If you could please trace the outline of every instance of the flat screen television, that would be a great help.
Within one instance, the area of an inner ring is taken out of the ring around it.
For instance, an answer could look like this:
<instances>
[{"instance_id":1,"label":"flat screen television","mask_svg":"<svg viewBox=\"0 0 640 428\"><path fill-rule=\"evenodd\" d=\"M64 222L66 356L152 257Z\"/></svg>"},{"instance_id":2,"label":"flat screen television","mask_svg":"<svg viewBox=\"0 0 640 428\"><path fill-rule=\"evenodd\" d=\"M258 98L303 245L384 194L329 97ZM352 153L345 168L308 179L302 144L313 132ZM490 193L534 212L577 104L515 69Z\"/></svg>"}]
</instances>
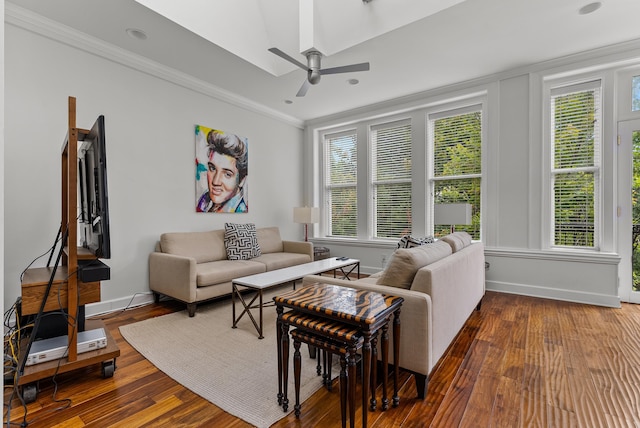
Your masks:
<instances>
[{"instance_id":1,"label":"flat screen television","mask_svg":"<svg viewBox=\"0 0 640 428\"><path fill-rule=\"evenodd\" d=\"M87 135L80 134L79 139L82 143L78 150L78 186L80 210L78 217L78 235L81 246L86 248L98 258L104 258L108 259L111 257L107 171L107 164L104 116L100 115Z\"/></svg>"}]
</instances>

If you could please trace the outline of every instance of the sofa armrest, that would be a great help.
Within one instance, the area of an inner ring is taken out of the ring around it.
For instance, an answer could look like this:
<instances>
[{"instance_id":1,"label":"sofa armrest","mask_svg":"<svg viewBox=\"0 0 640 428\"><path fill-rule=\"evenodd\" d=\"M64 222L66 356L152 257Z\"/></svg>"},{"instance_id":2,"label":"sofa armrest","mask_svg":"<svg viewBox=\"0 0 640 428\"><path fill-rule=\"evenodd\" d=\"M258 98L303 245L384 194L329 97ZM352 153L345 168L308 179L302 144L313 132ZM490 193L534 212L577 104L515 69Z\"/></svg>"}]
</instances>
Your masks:
<instances>
[{"instance_id":1,"label":"sofa armrest","mask_svg":"<svg viewBox=\"0 0 640 428\"><path fill-rule=\"evenodd\" d=\"M360 280L349 281L325 276L311 275L303 278L303 285L309 285L317 282L338 285L363 290L372 291L404 298L400 314L401 325L400 358L400 366L416 373L428 375L434 364L431 342L432 332L431 314L432 304L430 296L421 292L382 285ZM392 360L392 354L389 359Z\"/></svg>"},{"instance_id":2,"label":"sofa armrest","mask_svg":"<svg viewBox=\"0 0 640 428\"><path fill-rule=\"evenodd\" d=\"M313 243L306 241L282 241L283 245L283 252L292 253L297 253L309 255L310 261L314 261L314 256Z\"/></svg>"},{"instance_id":3,"label":"sofa armrest","mask_svg":"<svg viewBox=\"0 0 640 428\"><path fill-rule=\"evenodd\" d=\"M152 252L149 257L149 288L153 291L182 301L188 303L196 302L196 262L194 258L187 257L157 252Z\"/></svg>"},{"instance_id":4,"label":"sofa armrest","mask_svg":"<svg viewBox=\"0 0 640 428\"><path fill-rule=\"evenodd\" d=\"M475 243L445 258L424 267L418 270L410 289L430 295L433 303L433 354L436 361L441 358L455 337L460 331L484 295L485 289L484 249L481 243Z\"/></svg>"}]
</instances>

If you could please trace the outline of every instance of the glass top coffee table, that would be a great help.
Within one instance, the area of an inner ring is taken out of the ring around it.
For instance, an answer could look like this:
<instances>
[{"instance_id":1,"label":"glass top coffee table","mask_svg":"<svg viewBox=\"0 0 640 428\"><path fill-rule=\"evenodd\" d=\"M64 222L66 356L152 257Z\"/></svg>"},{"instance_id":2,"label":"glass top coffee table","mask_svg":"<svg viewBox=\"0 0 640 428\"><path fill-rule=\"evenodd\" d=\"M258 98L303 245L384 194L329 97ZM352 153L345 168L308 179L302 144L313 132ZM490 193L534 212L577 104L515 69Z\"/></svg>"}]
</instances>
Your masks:
<instances>
[{"instance_id":1,"label":"glass top coffee table","mask_svg":"<svg viewBox=\"0 0 640 428\"><path fill-rule=\"evenodd\" d=\"M295 282L308 275L314 275L334 271L334 278L339 270L345 279L349 279L349 275L355 272L358 279L360 275L360 261L357 259L332 257L330 258L252 275L239 278L232 280L232 317L233 321L232 328L237 328L238 321L247 313L257 331L259 340L263 338L263 291L276 286L292 282L295 289ZM240 292L249 289L257 292L250 300ZM236 299L243 305L244 309L236 318ZM259 308L259 324L255 319L250 310ZM258 298L258 305L254 304Z\"/></svg>"}]
</instances>

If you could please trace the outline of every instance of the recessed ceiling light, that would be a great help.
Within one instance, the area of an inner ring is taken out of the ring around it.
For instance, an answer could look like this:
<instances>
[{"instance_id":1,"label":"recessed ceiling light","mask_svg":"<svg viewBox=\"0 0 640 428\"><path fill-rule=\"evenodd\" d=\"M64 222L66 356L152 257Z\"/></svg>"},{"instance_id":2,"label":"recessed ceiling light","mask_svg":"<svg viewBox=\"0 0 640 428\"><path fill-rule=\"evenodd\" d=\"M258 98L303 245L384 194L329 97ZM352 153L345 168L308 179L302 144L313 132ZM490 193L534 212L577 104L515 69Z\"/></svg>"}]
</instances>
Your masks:
<instances>
[{"instance_id":1,"label":"recessed ceiling light","mask_svg":"<svg viewBox=\"0 0 640 428\"><path fill-rule=\"evenodd\" d=\"M292 100L286 99L284 101L285 104L292 104L293 102Z\"/></svg>"},{"instance_id":2,"label":"recessed ceiling light","mask_svg":"<svg viewBox=\"0 0 640 428\"><path fill-rule=\"evenodd\" d=\"M347 83L351 85L355 85L359 84L359 80L354 78L350 79L349 80L348 78Z\"/></svg>"},{"instance_id":3,"label":"recessed ceiling light","mask_svg":"<svg viewBox=\"0 0 640 428\"><path fill-rule=\"evenodd\" d=\"M602 5L602 3L600 2L594 2L586 5L579 9L579 13L580 15L584 15L592 13L599 9Z\"/></svg>"},{"instance_id":4,"label":"recessed ceiling light","mask_svg":"<svg viewBox=\"0 0 640 428\"><path fill-rule=\"evenodd\" d=\"M132 28L128 28L127 30L126 28L126 33L132 38L139 40L145 40L147 39L147 35L143 30Z\"/></svg>"}]
</instances>

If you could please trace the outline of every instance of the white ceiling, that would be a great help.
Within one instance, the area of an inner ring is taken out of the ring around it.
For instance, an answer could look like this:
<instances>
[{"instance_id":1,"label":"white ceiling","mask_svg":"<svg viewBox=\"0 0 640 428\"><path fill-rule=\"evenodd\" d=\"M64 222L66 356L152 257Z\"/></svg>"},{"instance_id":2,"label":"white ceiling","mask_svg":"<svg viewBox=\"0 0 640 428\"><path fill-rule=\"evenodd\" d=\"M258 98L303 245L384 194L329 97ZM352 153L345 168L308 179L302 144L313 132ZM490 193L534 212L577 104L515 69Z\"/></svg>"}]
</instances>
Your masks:
<instances>
[{"instance_id":1,"label":"white ceiling","mask_svg":"<svg viewBox=\"0 0 640 428\"><path fill-rule=\"evenodd\" d=\"M441 11L464 0L379 0L375 1L315 0L180 0L134 0L220 47L277 76L293 71L296 67L267 51L274 46L291 55L312 50L320 52L324 55L331 55ZM223 17L213 21L210 17Z\"/></svg>"},{"instance_id":2,"label":"white ceiling","mask_svg":"<svg viewBox=\"0 0 640 428\"><path fill-rule=\"evenodd\" d=\"M592 0L492 0L440 1L430 13L415 6L429 1L423 0L373 0L367 5L361 0L325 0L330 7L314 14L316 25L324 31L337 34L337 28L359 33L343 45L327 43L329 55L322 60L323 68L369 61L371 71L324 76L319 84L311 87L305 98L296 98L295 94L306 77L305 71L292 67L290 72L277 76L208 41L133 0L14 0L4 2L9 16L13 4L40 15L194 77L207 83L295 119L303 121L480 77L535 63L621 42L640 39L640 27L637 22L640 11L640 0L601 0L603 6L593 14L582 15L577 11ZM201 6L195 9L213 26L225 23L224 28L234 29L230 38L238 45L253 46L250 28L263 18L264 34L276 34L273 44L302 62L299 33L284 35L285 23L279 31L268 30L278 27L280 20L296 22L285 25L289 32L295 31L299 20L297 0L201 0ZM403 13L393 14L395 19L420 18L389 32L384 25L372 20L373 29L350 28L348 24L356 19L354 14L402 6ZM248 18L211 11L203 12L205 3L242 4ZM142 29L148 36L144 41L128 37L126 28ZM266 52L265 57L288 66L286 61ZM319 29L313 42L324 43ZM355 77L361 82L353 86L346 82ZM266 35L258 52L270 41ZM448 4L452 6L429 15Z\"/></svg>"}]
</instances>

